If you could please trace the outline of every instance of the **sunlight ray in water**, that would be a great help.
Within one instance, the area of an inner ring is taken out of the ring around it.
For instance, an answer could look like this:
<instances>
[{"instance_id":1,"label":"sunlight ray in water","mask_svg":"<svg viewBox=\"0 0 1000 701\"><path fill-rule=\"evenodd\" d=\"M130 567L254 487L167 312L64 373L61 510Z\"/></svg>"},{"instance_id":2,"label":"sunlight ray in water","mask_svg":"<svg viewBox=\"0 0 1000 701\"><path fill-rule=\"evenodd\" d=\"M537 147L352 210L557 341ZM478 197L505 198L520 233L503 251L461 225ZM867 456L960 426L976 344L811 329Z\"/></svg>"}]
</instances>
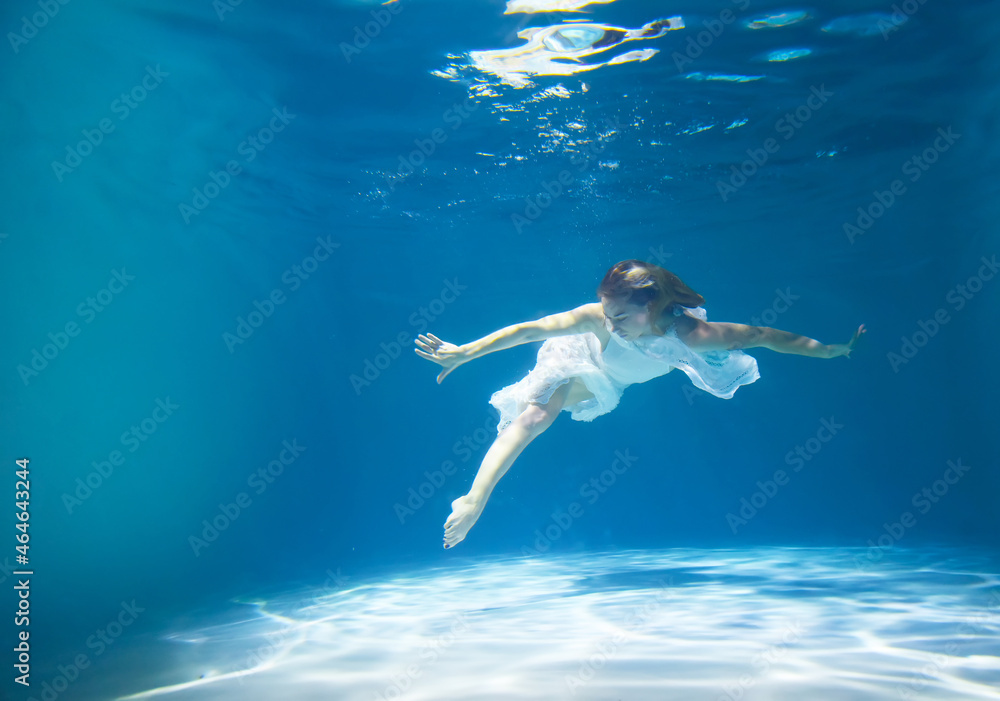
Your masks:
<instances>
[{"instance_id":1,"label":"sunlight ray in water","mask_svg":"<svg viewBox=\"0 0 1000 701\"><path fill-rule=\"evenodd\" d=\"M701 550L645 551L502 560L402 576L328 593L291 595L256 606L254 615L166 637L189 647L189 661L170 671L177 683L126 697L132 699L164 698L329 699L368 701L375 699L604 699L624 693L633 701L731 697L760 686L756 693L808 699L883 698L904 693L926 699L1000 699L1000 578L984 558L934 551L895 551L870 558L868 551L795 548L763 548L737 551Z\"/></svg>"}]
</instances>

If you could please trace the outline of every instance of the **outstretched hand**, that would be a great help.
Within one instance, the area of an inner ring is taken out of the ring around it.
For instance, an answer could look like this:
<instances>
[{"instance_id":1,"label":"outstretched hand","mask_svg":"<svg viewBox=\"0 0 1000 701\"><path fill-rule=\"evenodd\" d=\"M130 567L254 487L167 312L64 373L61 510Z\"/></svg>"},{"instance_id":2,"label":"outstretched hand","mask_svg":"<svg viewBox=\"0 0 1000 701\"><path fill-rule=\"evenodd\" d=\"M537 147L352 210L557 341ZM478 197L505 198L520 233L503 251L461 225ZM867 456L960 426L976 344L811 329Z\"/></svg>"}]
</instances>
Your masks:
<instances>
[{"instance_id":1,"label":"outstretched hand","mask_svg":"<svg viewBox=\"0 0 1000 701\"><path fill-rule=\"evenodd\" d=\"M849 357L851 352L859 340L866 331L864 324L861 324L858 328L850 341L846 344L842 344L840 353L838 354Z\"/></svg>"},{"instance_id":2,"label":"outstretched hand","mask_svg":"<svg viewBox=\"0 0 1000 701\"><path fill-rule=\"evenodd\" d=\"M443 341L432 334L424 335L420 334L415 342L418 347L414 349L417 355L440 365L444 368L436 378L438 384L456 368L469 360L465 352L459 346Z\"/></svg>"}]
</instances>

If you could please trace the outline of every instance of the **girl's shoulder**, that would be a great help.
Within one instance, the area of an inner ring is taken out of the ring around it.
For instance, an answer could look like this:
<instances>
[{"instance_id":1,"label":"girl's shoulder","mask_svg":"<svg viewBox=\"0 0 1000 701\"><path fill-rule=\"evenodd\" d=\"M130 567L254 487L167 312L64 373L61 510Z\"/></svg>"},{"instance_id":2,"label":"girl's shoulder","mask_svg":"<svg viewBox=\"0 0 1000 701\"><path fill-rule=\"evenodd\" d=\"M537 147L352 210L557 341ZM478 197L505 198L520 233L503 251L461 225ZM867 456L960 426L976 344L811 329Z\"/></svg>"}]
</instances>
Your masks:
<instances>
[{"instance_id":1,"label":"girl's shoulder","mask_svg":"<svg viewBox=\"0 0 1000 701\"><path fill-rule=\"evenodd\" d=\"M606 347L610 339L610 333L604 324L606 319L603 306L600 302L595 302L583 305L575 310L585 322L581 327L581 331L593 333L599 340L602 352Z\"/></svg>"},{"instance_id":2,"label":"girl's shoulder","mask_svg":"<svg viewBox=\"0 0 1000 701\"><path fill-rule=\"evenodd\" d=\"M594 320L599 320L603 321L604 317L603 305L599 302L593 302L591 303L587 303L578 307L576 311Z\"/></svg>"}]
</instances>

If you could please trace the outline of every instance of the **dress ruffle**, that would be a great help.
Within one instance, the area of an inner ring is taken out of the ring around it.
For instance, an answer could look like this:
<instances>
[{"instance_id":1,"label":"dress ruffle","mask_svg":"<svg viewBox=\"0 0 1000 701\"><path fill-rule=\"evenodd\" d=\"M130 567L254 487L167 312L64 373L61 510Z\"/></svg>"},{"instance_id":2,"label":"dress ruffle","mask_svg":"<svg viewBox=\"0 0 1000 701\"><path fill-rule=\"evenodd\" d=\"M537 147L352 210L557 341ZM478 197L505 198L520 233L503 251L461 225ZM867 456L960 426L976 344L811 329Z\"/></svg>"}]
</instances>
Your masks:
<instances>
[{"instance_id":1,"label":"dress ruffle","mask_svg":"<svg viewBox=\"0 0 1000 701\"><path fill-rule=\"evenodd\" d=\"M740 351L719 351L699 353L691 349L679 339L672 326L663 336L643 336L633 341L627 341L613 334L603 353L597 336L590 332L547 339L539 350L535 367L521 380L494 393L489 402L500 412L499 433L532 403L546 404L557 388L579 377L594 397L564 408L575 421L590 421L613 410L617 406L626 387L666 374L676 367L682 370L696 387L721 398L731 398L739 387L759 379L756 359ZM703 320L708 317L701 307L682 311Z\"/></svg>"},{"instance_id":2,"label":"dress ruffle","mask_svg":"<svg viewBox=\"0 0 1000 701\"><path fill-rule=\"evenodd\" d=\"M556 389L579 376L594 397L563 408L569 411L574 420L589 421L614 409L618 405L624 386L614 381L602 368L600 341L592 332L582 334L556 337L547 339L539 350L536 365L523 379L496 392L491 397L490 402L500 413L498 432L502 430L526 409L529 403L546 404Z\"/></svg>"}]
</instances>

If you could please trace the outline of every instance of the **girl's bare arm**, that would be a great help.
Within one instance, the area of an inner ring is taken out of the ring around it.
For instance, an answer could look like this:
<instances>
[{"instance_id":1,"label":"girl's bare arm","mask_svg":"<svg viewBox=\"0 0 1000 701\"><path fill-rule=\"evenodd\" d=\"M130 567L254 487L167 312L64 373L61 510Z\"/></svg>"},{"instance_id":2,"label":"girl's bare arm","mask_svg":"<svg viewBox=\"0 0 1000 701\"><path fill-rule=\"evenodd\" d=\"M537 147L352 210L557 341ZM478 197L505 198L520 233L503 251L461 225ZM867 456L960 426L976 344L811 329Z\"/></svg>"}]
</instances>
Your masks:
<instances>
[{"instance_id":1,"label":"girl's bare arm","mask_svg":"<svg viewBox=\"0 0 1000 701\"><path fill-rule=\"evenodd\" d=\"M547 316L533 321L523 322L506 327L475 341L460 346L465 352L469 360L494 352L526 343L544 340L551 337L578 334L603 328L604 313L600 303L591 303L568 311Z\"/></svg>"},{"instance_id":2,"label":"girl's bare arm","mask_svg":"<svg viewBox=\"0 0 1000 701\"><path fill-rule=\"evenodd\" d=\"M701 352L755 348L766 348L773 351L819 358L832 358L849 355L860 338L866 331L863 324L859 327L850 341L843 344L823 344L815 339L774 328L731 323L713 322L706 322L688 317L684 317L687 321L678 327L678 336L692 349Z\"/></svg>"},{"instance_id":3,"label":"girl's bare arm","mask_svg":"<svg viewBox=\"0 0 1000 701\"><path fill-rule=\"evenodd\" d=\"M551 315L532 321L524 322L505 327L482 338L460 346L443 341L432 334L417 336L415 352L420 356L445 367L436 380L440 382L458 366L476 358L508 348L557 336L578 334L590 331L597 333L606 332L603 325L604 315L601 303L591 303L568 311Z\"/></svg>"}]
</instances>

